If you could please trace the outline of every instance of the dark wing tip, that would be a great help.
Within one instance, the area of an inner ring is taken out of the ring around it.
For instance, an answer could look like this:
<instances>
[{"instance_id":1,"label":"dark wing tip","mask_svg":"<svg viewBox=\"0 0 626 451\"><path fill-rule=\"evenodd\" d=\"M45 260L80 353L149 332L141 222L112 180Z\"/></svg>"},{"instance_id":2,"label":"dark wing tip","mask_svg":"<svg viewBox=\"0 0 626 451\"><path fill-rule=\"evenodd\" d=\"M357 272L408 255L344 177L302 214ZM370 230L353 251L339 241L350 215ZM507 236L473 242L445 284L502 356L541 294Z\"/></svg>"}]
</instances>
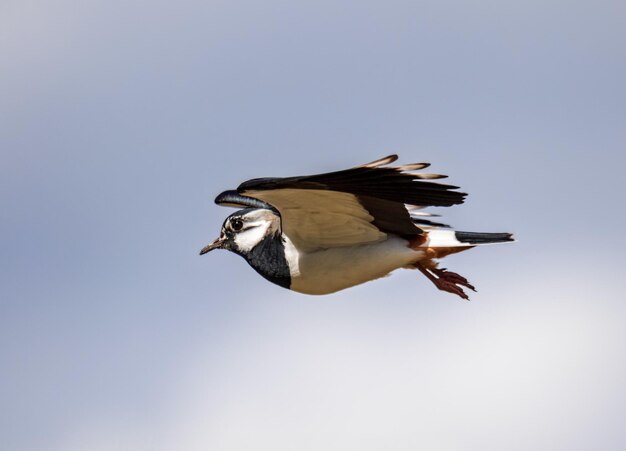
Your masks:
<instances>
[{"instance_id":1,"label":"dark wing tip","mask_svg":"<svg viewBox=\"0 0 626 451\"><path fill-rule=\"evenodd\" d=\"M392 154L385 157L376 160L369 163L364 164L358 167L365 168L374 168L390 164L394 162L399 158L397 154Z\"/></svg>"},{"instance_id":2,"label":"dark wing tip","mask_svg":"<svg viewBox=\"0 0 626 451\"><path fill-rule=\"evenodd\" d=\"M395 167L396 170L400 172L411 171L419 170L424 169L430 166L430 163L426 163L425 162L421 163L416 163L406 164Z\"/></svg>"}]
</instances>

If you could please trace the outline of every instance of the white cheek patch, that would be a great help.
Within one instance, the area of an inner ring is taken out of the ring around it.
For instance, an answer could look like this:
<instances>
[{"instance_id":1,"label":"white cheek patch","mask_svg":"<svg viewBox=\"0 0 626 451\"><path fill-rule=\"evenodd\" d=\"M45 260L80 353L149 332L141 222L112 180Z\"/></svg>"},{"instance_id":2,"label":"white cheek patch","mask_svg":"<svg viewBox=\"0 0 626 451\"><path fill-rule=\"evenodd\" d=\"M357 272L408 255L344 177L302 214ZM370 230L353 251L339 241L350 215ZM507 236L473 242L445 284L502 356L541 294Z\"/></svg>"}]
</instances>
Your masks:
<instances>
[{"instance_id":1,"label":"white cheek patch","mask_svg":"<svg viewBox=\"0 0 626 451\"><path fill-rule=\"evenodd\" d=\"M242 216L243 223L243 229L235 234L233 240L239 251L244 253L249 252L268 236L274 234L279 233L280 225L280 218L273 212L267 209L257 209L249 212Z\"/></svg>"},{"instance_id":2,"label":"white cheek patch","mask_svg":"<svg viewBox=\"0 0 626 451\"><path fill-rule=\"evenodd\" d=\"M239 232L234 236L234 241L238 249L243 252L249 252L266 237L270 223L260 221L247 224L246 229Z\"/></svg>"}]
</instances>

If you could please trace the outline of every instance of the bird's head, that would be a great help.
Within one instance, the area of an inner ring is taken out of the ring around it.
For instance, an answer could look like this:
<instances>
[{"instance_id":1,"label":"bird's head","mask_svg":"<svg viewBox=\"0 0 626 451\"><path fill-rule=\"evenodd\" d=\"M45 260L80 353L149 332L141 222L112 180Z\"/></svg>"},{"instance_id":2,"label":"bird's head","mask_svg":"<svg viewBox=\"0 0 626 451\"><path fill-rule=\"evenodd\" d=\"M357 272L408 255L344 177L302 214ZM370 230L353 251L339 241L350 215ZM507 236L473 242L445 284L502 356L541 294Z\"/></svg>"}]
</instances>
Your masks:
<instances>
[{"instance_id":1,"label":"bird's head","mask_svg":"<svg viewBox=\"0 0 626 451\"><path fill-rule=\"evenodd\" d=\"M277 212L266 208L247 208L236 212L227 217L223 224L219 238L210 244L201 249L200 256L212 250L217 249L225 249L243 255L248 253L266 238L275 235L280 232L280 217Z\"/></svg>"}]
</instances>

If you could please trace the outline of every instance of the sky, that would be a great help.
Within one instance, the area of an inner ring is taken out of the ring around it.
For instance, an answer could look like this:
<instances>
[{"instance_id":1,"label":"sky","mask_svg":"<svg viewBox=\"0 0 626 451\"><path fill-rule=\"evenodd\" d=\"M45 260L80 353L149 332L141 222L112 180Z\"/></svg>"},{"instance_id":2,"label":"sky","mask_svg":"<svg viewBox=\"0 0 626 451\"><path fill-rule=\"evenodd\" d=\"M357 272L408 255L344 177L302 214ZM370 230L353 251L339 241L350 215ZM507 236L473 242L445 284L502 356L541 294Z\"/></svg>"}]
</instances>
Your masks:
<instances>
[{"instance_id":1,"label":"sky","mask_svg":"<svg viewBox=\"0 0 626 451\"><path fill-rule=\"evenodd\" d=\"M618 1L302 1L83 1L4 0L0 5L0 416L0 448L14 451L143 450L528 450L624 449L625 445L626 385L624 255L623 173L626 166L626 5ZM460 230L516 233L516 244L480 248L447 258L444 266L467 277L478 289L469 303L437 290L416 271L398 271L386 278L324 297L301 296L264 281L237 255L218 251L199 258L199 249L216 238L228 210L213 204L214 196L252 177L301 175L351 167L396 152L404 163L427 161L470 195L463 206L434 210Z\"/></svg>"}]
</instances>

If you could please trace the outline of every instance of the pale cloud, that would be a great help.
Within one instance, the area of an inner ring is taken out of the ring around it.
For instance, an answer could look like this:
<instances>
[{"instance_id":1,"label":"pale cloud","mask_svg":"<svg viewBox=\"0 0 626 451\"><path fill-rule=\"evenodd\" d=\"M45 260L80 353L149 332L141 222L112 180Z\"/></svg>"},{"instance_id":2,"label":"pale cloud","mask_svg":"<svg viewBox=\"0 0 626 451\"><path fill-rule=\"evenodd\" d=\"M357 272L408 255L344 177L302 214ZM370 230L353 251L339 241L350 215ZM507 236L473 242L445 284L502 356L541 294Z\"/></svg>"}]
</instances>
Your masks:
<instances>
[{"instance_id":1,"label":"pale cloud","mask_svg":"<svg viewBox=\"0 0 626 451\"><path fill-rule=\"evenodd\" d=\"M344 308L336 309L337 318L295 316L287 319L279 310L272 325L252 320L253 312L216 342L199 340L178 372L178 378L163 395L169 400L166 407L138 431L117 419L110 419L109 429L81 432L80 447L69 446L76 438L64 442L58 449L99 449L100 444L133 443L118 449L257 450L378 449L492 450L501 449L583 449L606 440L598 426L598 414L620 416L613 399L626 396L622 381L626 374L626 362L620 350L625 337L619 316L611 316L611 302L600 289L593 301L569 287L569 276L563 271L554 274L554 286L543 286L539 280L520 293L479 298L470 306L454 301L446 305L453 319L424 317L399 322L392 318L381 318L379 324L365 317L346 322ZM411 309L401 302L388 302L388 308ZM363 304L386 302L365 297ZM602 280L592 279L588 284L599 286ZM446 302L427 298L420 302ZM282 302L295 302L285 295ZM349 308L359 308L354 301ZM513 282L511 275L504 282Z\"/></svg>"}]
</instances>

